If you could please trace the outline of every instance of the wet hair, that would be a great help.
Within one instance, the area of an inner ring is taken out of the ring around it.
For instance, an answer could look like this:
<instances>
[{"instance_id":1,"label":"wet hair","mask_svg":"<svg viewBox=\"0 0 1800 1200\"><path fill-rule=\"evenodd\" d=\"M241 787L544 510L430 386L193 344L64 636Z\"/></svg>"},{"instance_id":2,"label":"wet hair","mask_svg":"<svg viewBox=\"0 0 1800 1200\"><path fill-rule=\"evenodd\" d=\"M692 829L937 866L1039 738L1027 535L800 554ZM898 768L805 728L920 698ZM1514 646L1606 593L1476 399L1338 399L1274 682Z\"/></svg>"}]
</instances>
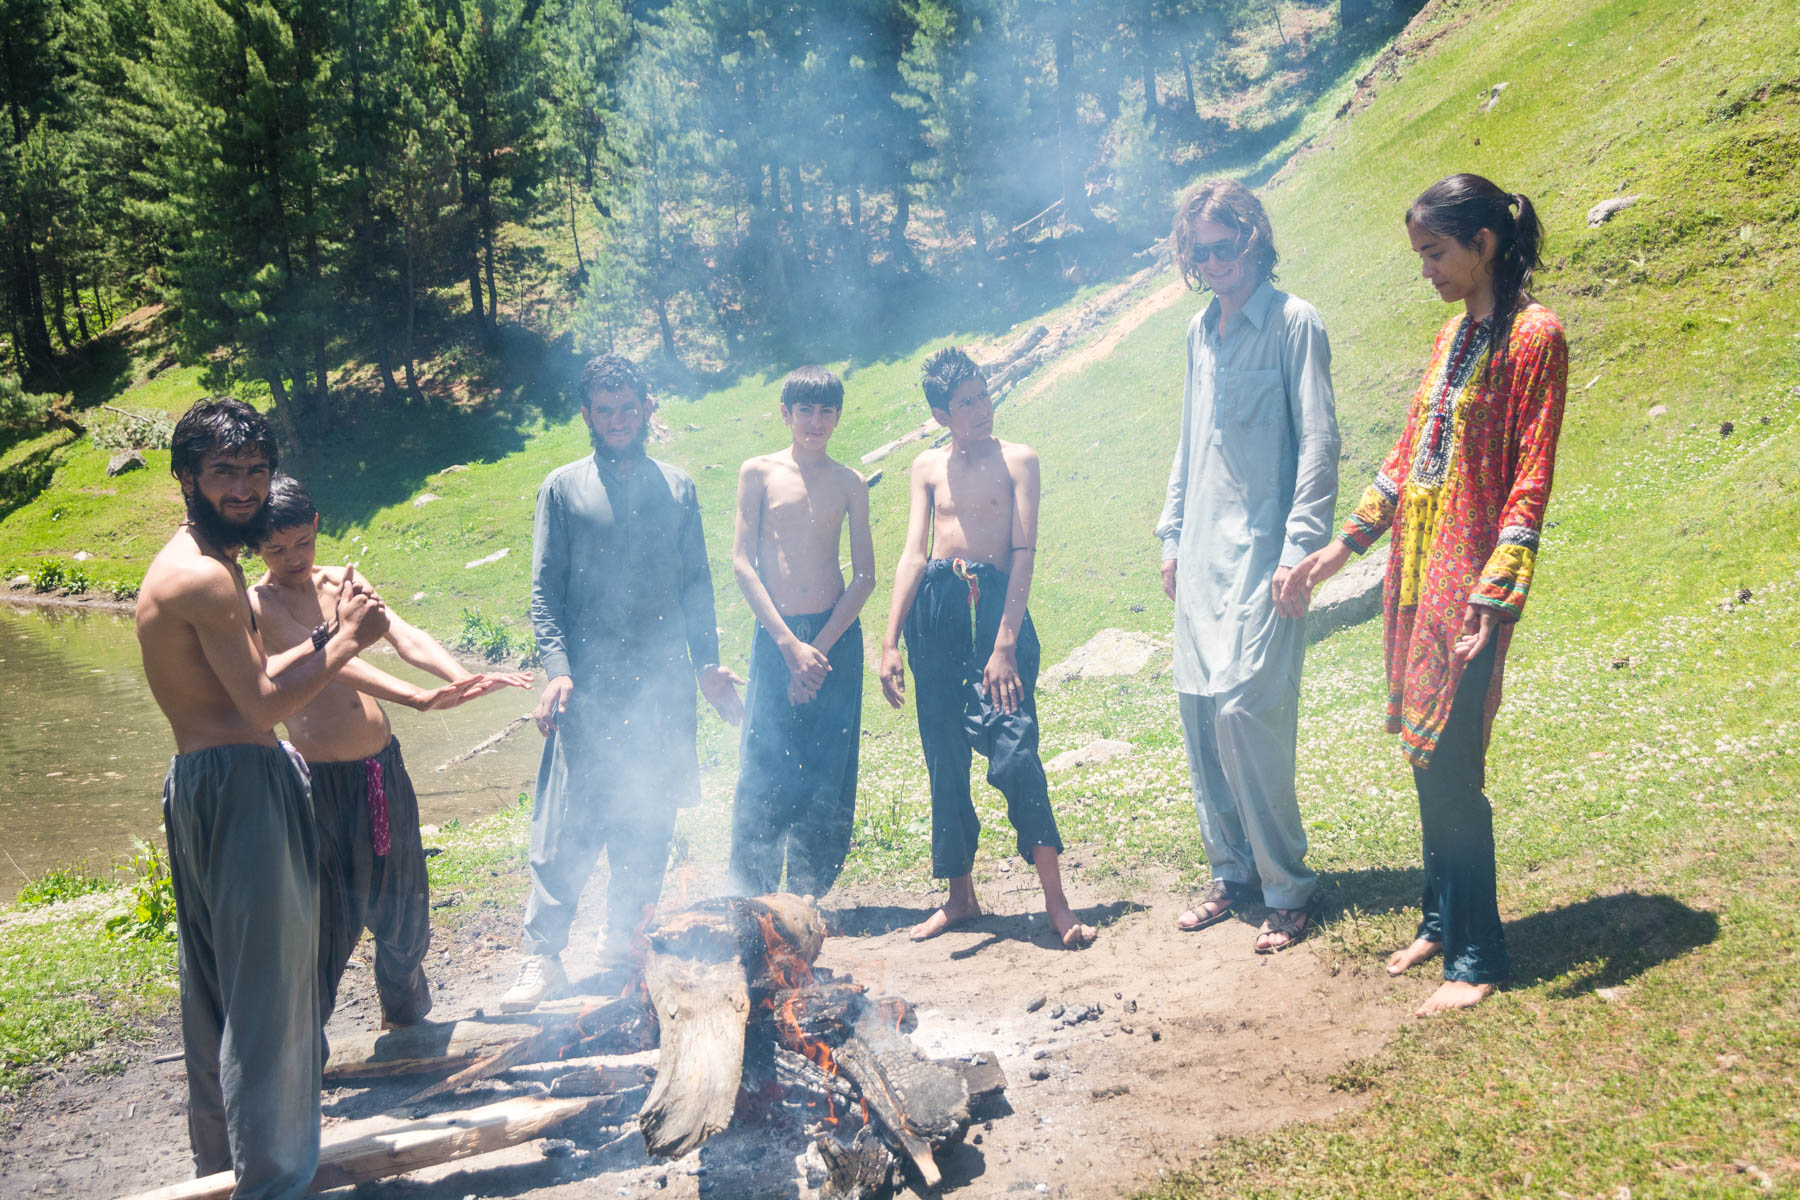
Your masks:
<instances>
[{"instance_id":1,"label":"wet hair","mask_svg":"<svg viewBox=\"0 0 1800 1200\"><path fill-rule=\"evenodd\" d=\"M610 353L590 359L584 366L579 381L579 398L582 406L586 407L595 392L612 390L628 390L634 392L642 403L649 403L648 385L637 365L622 355Z\"/></svg>"},{"instance_id":2,"label":"wet hair","mask_svg":"<svg viewBox=\"0 0 1800 1200\"><path fill-rule=\"evenodd\" d=\"M304 486L291 476L279 473L271 481L266 507L268 518L268 532L273 533L299 526L311 524L319 515L312 499Z\"/></svg>"},{"instance_id":3,"label":"wet hair","mask_svg":"<svg viewBox=\"0 0 1800 1200\"><path fill-rule=\"evenodd\" d=\"M171 473L179 478L184 471L191 476L198 476L206 457L216 454L234 457L257 452L266 458L272 472L278 464L278 454L271 429L266 419L248 404L234 398L216 397L197 402L179 419L171 436Z\"/></svg>"},{"instance_id":4,"label":"wet hair","mask_svg":"<svg viewBox=\"0 0 1800 1200\"><path fill-rule=\"evenodd\" d=\"M1487 377L1493 378L1506 356L1512 320L1530 302L1529 289L1534 270L1541 269L1545 235L1531 202L1523 193L1507 193L1483 176L1465 173L1449 176L1428 188L1411 204L1405 215L1405 225L1442 237L1453 238L1464 247L1474 249L1481 229L1491 230L1497 240L1492 265L1494 298Z\"/></svg>"},{"instance_id":5,"label":"wet hair","mask_svg":"<svg viewBox=\"0 0 1800 1200\"><path fill-rule=\"evenodd\" d=\"M923 366L921 382L929 407L936 410L948 411L952 397L958 386L971 379L983 379L984 375L981 369L962 348L953 346L940 349L928 357Z\"/></svg>"},{"instance_id":6,"label":"wet hair","mask_svg":"<svg viewBox=\"0 0 1800 1200\"><path fill-rule=\"evenodd\" d=\"M844 391L842 383L835 374L823 367L815 365L807 365L796 369L787 375L781 388L780 401L783 408L791 408L796 405L806 404L843 409Z\"/></svg>"},{"instance_id":7,"label":"wet hair","mask_svg":"<svg viewBox=\"0 0 1800 1200\"><path fill-rule=\"evenodd\" d=\"M1241 253L1250 255L1255 268L1262 278L1271 281L1276 278L1275 267L1279 257L1268 217L1260 201L1248 187L1233 179L1216 178L1201 181L1187 191L1177 205L1172 233L1175 260L1188 287L1196 292L1205 290L1200 265L1192 259L1198 243L1193 227L1198 220L1208 220L1233 229L1239 240Z\"/></svg>"}]
</instances>

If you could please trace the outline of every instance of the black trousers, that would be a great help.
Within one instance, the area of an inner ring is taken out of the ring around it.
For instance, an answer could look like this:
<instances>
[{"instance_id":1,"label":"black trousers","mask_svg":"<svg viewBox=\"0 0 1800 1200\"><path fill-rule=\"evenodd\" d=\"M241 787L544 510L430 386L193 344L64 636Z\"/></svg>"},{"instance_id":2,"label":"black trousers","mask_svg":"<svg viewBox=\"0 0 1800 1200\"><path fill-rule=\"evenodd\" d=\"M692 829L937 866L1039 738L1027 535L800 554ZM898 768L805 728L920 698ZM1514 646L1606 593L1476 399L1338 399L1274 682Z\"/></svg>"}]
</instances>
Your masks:
<instances>
[{"instance_id":1,"label":"black trousers","mask_svg":"<svg viewBox=\"0 0 1800 1200\"><path fill-rule=\"evenodd\" d=\"M423 964L431 939L427 867L421 840L417 797L395 738L376 757L348 762L309 762L320 851L320 977L324 1020L333 1012L342 975L365 927L375 939L374 975L384 1019L391 1024L414 1024L423 1019L433 1006ZM372 790L377 770L385 802L389 842L386 854L377 854L372 834Z\"/></svg>"},{"instance_id":2,"label":"black trousers","mask_svg":"<svg viewBox=\"0 0 1800 1200\"><path fill-rule=\"evenodd\" d=\"M859 758L864 657L860 622L852 622L827 653L832 668L814 699L802 705L790 704L786 695L791 673L773 637L759 625L753 645L740 750L740 771L733 807L731 866L737 887L749 896L774 892L780 885L785 857L789 892L820 897L829 890L842 870L852 837ZM824 627L830 613L785 617L789 630L808 642Z\"/></svg>"},{"instance_id":3,"label":"black trousers","mask_svg":"<svg viewBox=\"0 0 1800 1200\"><path fill-rule=\"evenodd\" d=\"M1493 640L1466 666L1429 768L1413 768L1420 808L1423 855L1426 879L1418 937L1442 943L1445 980L1498 984L1510 974L1510 963L1497 907L1495 855L1491 808L1485 793L1484 709L1498 646Z\"/></svg>"},{"instance_id":4,"label":"black trousers","mask_svg":"<svg viewBox=\"0 0 1800 1200\"><path fill-rule=\"evenodd\" d=\"M1015 712L1006 715L982 692L982 673L992 652L1004 607L1008 575L989 564L968 564L958 573L957 560L931 559L903 630L914 678L916 712L930 783L933 816L932 853L934 877L955 878L971 873L981 825L971 798L969 775L974 750L988 758L987 781L1006 797L1009 819L1016 832L1018 853L1029 863L1037 846L1062 850L1039 754L1034 690L1040 663L1040 646L1029 614L1024 618L1017 643L1017 662L1024 693Z\"/></svg>"}]
</instances>

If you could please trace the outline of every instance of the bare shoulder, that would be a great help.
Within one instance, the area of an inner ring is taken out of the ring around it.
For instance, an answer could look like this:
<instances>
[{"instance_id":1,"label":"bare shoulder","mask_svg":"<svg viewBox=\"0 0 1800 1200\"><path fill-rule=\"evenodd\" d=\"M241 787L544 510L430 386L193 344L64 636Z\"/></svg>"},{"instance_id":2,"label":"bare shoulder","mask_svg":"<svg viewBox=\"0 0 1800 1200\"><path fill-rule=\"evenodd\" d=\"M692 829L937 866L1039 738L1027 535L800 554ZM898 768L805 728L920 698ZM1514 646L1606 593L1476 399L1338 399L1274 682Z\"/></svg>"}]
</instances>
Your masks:
<instances>
[{"instance_id":1,"label":"bare shoulder","mask_svg":"<svg viewBox=\"0 0 1800 1200\"><path fill-rule=\"evenodd\" d=\"M1026 444L1000 440L1001 451L1009 471L1015 474L1022 470L1035 471L1039 462L1037 452Z\"/></svg>"},{"instance_id":2,"label":"bare shoulder","mask_svg":"<svg viewBox=\"0 0 1800 1200\"><path fill-rule=\"evenodd\" d=\"M867 485L866 480L862 473L849 465L841 463L836 463L836 469L833 474L834 481L841 486L851 492L858 488L866 489Z\"/></svg>"},{"instance_id":3,"label":"bare shoulder","mask_svg":"<svg viewBox=\"0 0 1800 1200\"><path fill-rule=\"evenodd\" d=\"M913 476L929 482L942 475L951 449L947 446L928 448L916 457L911 468Z\"/></svg>"},{"instance_id":4,"label":"bare shoulder","mask_svg":"<svg viewBox=\"0 0 1800 1200\"><path fill-rule=\"evenodd\" d=\"M172 543L159 553L146 577L141 593L163 612L194 623L216 619L222 612L237 612L238 581L230 568L218 560Z\"/></svg>"},{"instance_id":5,"label":"bare shoulder","mask_svg":"<svg viewBox=\"0 0 1800 1200\"><path fill-rule=\"evenodd\" d=\"M748 458L740 466L740 480L764 480L770 471L777 466L777 453L766 453Z\"/></svg>"}]
</instances>

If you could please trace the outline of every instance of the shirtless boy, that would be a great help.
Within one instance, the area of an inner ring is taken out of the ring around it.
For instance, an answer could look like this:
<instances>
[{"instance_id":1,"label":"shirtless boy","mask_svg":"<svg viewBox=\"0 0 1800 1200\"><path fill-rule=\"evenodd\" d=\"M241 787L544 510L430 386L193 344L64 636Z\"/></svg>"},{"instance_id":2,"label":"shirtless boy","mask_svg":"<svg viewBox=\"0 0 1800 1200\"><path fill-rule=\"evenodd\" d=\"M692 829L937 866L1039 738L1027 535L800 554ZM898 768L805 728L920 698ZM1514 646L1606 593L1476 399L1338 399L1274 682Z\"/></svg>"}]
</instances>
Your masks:
<instances>
[{"instance_id":1,"label":"shirtless boy","mask_svg":"<svg viewBox=\"0 0 1800 1200\"><path fill-rule=\"evenodd\" d=\"M303 765L271 730L316 697L336 673L385 632L388 618L379 598L349 572L326 620L291 649L267 658L237 559L240 546L261 538L276 450L266 420L239 400L202 400L181 417L172 435L172 468L186 499L187 519L153 560L139 593L135 617L147 682L172 727L176 750L164 787L164 812L177 914L182 1033L189 1098L189 1129L197 1175L233 1170L237 1197L283 1200L307 1194L319 1157L322 1050L318 965L318 865L316 833Z\"/></svg>"},{"instance_id":2,"label":"shirtless boy","mask_svg":"<svg viewBox=\"0 0 1800 1200\"><path fill-rule=\"evenodd\" d=\"M747 689L732 837L732 868L738 887L752 895L778 890L785 854L789 892L819 897L829 890L845 863L853 826L860 735L863 651L859 613L875 586L867 485L859 473L829 457L827 446L842 414L843 384L823 367L807 365L789 374L781 390L781 412L792 436L790 447L746 461L741 468L733 559L736 579L758 622ZM838 557L845 525L849 528L852 580L846 588Z\"/></svg>"},{"instance_id":3,"label":"shirtless boy","mask_svg":"<svg viewBox=\"0 0 1800 1200\"><path fill-rule=\"evenodd\" d=\"M447 709L504 686L531 688L530 674L470 674L440 644L390 611L386 637L404 661L450 682L441 688L423 690L358 658L348 663L311 703L286 720L288 736L310 769L320 868L319 966L323 1022L329 1020L345 968L365 927L375 936L374 976L385 1028L418 1023L433 1004L422 964L430 942L428 887L416 794L379 698L424 711ZM266 645L277 651L301 644L334 605L352 568L315 565L318 513L306 489L290 476L277 475L269 488L267 531L256 547L268 570L248 594Z\"/></svg>"},{"instance_id":4,"label":"shirtless boy","mask_svg":"<svg viewBox=\"0 0 1800 1200\"><path fill-rule=\"evenodd\" d=\"M1039 459L1029 447L993 437L993 408L981 370L960 348L945 348L926 360L922 382L933 418L951 432L950 445L920 453L911 471L909 526L896 574L880 669L883 693L894 708L903 707L905 685L899 643L903 628L917 688L917 715L933 800L933 875L949 880L950 898L910 935L922 941L980 916L971 876L979 826L968 787L972 750L979 749L989 760L987 780L1006 797L1019 852L1038 872L1051 925L1066 947L1083 948L1097 935L1072 912L1062 890L1058 858L1062 849L1039 756L1034 692L1041 651L1026 607L1034 567L1039 495Z\"/></svg>"}]
</instances>

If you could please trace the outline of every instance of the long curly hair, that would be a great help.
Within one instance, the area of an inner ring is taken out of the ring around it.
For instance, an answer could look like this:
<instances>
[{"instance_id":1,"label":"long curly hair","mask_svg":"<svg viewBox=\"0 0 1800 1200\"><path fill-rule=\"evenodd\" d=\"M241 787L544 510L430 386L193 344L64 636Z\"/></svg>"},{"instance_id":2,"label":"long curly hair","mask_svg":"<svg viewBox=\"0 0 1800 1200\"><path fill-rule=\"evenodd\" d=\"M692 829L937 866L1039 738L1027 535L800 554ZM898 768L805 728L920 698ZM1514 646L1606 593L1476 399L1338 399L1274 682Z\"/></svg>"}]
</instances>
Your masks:
<instances>
[{"instance_id":1,"label":"long curly hair","mask_svg":"<svg viewBox=\"0 0 1800 1200\"><path fill-rule=\"evenodd\" d=\"M1279 257L1268 217L1261 203L1250 189L1238 181L1226 178L1202 180L1187 191L1177 205L1172 231L1175 260L1188 287L1196 292L1206 290L1198 265L1192 257L1198 243L1192 230L1197 220L1209 220L1237 231L1241 252L1250 254L1256 269L1264 279L1275 281L1275 267Z\"/></svg>"}]
</instances>

